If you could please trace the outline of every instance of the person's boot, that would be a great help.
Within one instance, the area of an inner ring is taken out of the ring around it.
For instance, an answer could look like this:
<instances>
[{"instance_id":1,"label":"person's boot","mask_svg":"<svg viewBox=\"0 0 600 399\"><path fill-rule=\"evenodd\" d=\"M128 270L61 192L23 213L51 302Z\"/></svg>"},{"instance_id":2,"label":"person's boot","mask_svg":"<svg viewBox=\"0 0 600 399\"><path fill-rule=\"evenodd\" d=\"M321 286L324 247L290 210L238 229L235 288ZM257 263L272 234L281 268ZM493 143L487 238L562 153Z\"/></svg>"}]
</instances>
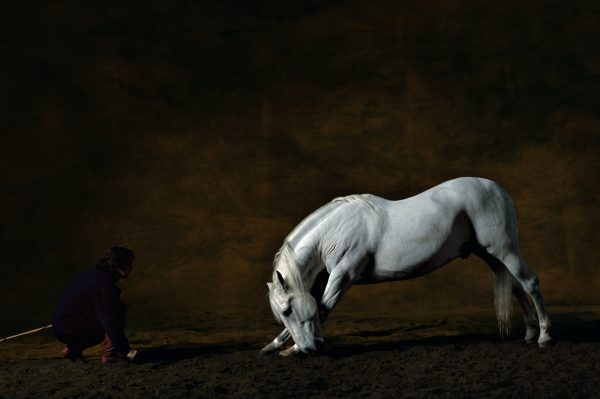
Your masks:
<instances>
[{"instance_id":1,"label":"person's boot","mask_svg":"<svg viewBox=\"0 0 600 399\"><path fill-rule=\"evenodd\" d=\"M113 363L127 363L127 359L119 354L117 352L108 335L105 336L103 343L103 350L101 356L101 361L106 364Z\"/></svg>"},{"instance_id":2,"label":"person's boot","mask_svg":"<svg viewBox=\"0 0 600 399\"><path fill-rule=\"evenodd\" d=\"M65 358L70 360L74 362L80 361L82 362L86 362L86 360L83 356L81 349L79 349L73 346L66 345L62 350L62 354Z\"/></svg>"}]
</instances>

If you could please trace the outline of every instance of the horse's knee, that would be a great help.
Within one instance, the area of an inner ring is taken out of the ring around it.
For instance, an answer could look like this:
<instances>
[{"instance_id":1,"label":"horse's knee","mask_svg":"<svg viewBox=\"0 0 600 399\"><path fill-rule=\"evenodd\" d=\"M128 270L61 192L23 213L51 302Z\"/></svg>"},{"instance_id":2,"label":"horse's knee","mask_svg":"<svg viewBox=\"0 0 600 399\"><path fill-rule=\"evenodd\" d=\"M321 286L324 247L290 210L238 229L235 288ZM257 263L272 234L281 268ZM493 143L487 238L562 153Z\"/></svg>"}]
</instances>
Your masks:
<instances>
[{"instance_id":1,"label":"horse's knee","mask_svg":"<svg viewBox=\"0 0 600 399\"><path fill-rule=\"evenodd\" d=\"M522 286L524 291L528 294L534 296L532 295L537 295L539 292L539 279L536 277L530 277L532 278L527 278L522 280L521 283Z\"/></svg>"},{"instance_id":2,"label":"horse's knee","mask_svg":"<svg viewBox=\"0 0 600 399\"><path fill-rule=\"evenodd\" d=\"M535 272L530 268L526 261L522 259L519 255L514 253L511 253L501 258L502 262L513 276L522 286L525 291L529 293L528 289L535 286L539 285L539 281L537 276Z\"/></svg>"}]
</instances>

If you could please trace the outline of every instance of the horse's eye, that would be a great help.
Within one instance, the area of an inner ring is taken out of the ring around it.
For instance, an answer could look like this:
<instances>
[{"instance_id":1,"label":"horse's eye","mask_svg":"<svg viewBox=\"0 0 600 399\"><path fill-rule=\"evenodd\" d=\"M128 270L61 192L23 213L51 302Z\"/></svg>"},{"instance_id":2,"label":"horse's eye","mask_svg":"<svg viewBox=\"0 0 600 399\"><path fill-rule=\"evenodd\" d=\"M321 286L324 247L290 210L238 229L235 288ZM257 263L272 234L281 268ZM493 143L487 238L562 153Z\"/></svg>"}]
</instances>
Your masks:
<instances>
[{"instance_id":1,"label":"horse's eye","mask_svg":"<svg viewBox=\"0 0 600 399\"><path fill-rule=\"evenodd\" d=\"M284 309L282 313L283 315L283 316L287 317L292 313L292 309L291 306L288 306L285 310Z\"/></svg>"}]
</instances>

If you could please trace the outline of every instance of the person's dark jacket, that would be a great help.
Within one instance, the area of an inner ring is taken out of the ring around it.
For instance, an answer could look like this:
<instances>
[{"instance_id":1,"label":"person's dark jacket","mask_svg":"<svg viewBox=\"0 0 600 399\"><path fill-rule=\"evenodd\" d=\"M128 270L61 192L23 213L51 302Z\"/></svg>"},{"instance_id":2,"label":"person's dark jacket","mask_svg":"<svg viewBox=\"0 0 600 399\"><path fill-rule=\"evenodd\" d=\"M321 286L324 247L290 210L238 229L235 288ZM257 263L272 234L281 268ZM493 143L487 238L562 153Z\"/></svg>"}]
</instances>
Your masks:
<instances>
[{"instance_id":1,"label":"person's dark jacket","mask_svg":"<svg viewBox=\"0 0 600 399\"><path fill-rule=\"evenodd\" d=\"M56 308L53 317L53 326L56 336L80 336L87 333L97 333L98 329L103 329L118 352L126 355L130 349L128 341L124 333L125 313L125 306L120 299L120 288L116 286L114 278L107 272L95 268L83 272L79 275L75 279L65 291Z\"/></svg>"}]
</instances>

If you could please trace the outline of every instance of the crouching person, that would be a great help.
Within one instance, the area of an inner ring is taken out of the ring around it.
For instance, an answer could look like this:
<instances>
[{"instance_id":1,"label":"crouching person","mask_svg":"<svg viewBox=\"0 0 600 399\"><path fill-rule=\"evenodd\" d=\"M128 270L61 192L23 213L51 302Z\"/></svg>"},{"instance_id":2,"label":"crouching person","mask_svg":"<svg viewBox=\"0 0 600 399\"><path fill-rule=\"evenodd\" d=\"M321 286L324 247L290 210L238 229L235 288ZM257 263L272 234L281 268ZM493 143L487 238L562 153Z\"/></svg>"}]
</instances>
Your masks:
<instances>
[{"instance_id":1,"label":"crouching person","mask_svg":"<svg viewBox=\"0 0 600 399\"><path fill-rule=\"evenodd\" d=\"M120 299L121 289L115 284L121 279L126 278L132 270L132 265L135 259L134 252L126 248L115 246L99 260L95 268L85 271L78 275L68 287L59 301L53 316L53 326L55 336L66 345L63 351L64 356L72 360L85 360L83 356L83 350L103 342L103 349L101 359L103 363L126 362L130 347L124 332L126 316L125 312L126 306Z\"/></svg>"}]
</instances>

